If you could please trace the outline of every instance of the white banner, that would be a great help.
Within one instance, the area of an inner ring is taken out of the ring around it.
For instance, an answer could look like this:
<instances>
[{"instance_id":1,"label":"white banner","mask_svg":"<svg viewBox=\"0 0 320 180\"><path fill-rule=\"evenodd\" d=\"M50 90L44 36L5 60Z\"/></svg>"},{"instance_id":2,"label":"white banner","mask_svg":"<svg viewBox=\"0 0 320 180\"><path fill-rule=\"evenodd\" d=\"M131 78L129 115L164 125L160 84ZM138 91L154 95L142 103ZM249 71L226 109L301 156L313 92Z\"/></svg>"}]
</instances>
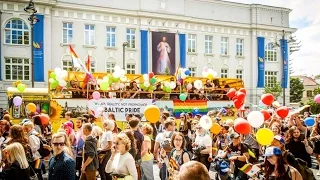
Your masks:
<instances>
[{"instance_id":1,"label":"white banner","mask_svg":"<svg viewBox=\"0 0 320 180\"><path fill-rule=\"evenodd\" d=\"M93 99L88 101L88 107L91 111L95 112L96 117L98 115L96 110L100 107L104 109L104 114L107 118L109 112L114 113L117 121L120 120L125 120L125 115L130 113L133 114L139 114L143 117L144 110L148 105L152 105L153 101L152 99L105 99L93 100Z\"/></svg>"}]
</instances>

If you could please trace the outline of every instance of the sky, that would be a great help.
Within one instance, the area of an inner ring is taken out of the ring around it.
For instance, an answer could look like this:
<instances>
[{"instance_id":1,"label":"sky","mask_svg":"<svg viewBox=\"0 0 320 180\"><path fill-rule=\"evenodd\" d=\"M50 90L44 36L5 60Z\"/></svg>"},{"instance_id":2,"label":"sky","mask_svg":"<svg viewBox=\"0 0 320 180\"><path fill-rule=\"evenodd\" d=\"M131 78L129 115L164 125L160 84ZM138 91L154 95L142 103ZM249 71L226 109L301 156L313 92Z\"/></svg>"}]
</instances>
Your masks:
<instances>
[{"instance_id":1,"label":"sky","mask_svg":"<svg viewBox=\"0 0 320 180\"><path fill-rule=\"evenodd\" d=\"M299 52L295 52L288 58L292 60L292 68L294 72L294 75L298 75L305 74L311 76L320 74L320 0L225 0L235 2L253 4L251 3L260 4L281 7L292 9L289 19L290 21L290 27L298 29L294 34L299 42L300 40L302 45Z\"/></svg>"}]
</instances>

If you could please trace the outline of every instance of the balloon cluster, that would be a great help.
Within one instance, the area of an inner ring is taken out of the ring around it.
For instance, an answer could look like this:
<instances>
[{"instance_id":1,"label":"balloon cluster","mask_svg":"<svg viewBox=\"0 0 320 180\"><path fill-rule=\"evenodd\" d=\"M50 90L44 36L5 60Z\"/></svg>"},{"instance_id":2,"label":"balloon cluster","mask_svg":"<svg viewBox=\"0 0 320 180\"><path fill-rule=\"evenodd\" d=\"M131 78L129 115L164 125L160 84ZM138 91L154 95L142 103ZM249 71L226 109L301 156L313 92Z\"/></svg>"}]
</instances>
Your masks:
<instances>
[{"instance_id":1,"label":"balloon cluster","mask_svg":"<svg viewBox=\"0 0 320 180\"><path fill-rule=\"evenodd\" d=\"M67 79L68 73L66 70L61 70L61 69L57 67L58 68L55 68L53 72L50 73L49 84L50 82L50 87L51 89L55 89L59 86L63 88L67 86L67 82L65 80L66 77Z\"/></svg>"},{"instance_id":2,"label":"balloon cluster","mask_svg":"<svg viewBox=\"0 0 320 180\"><path fill-rule=\"evenodd\" d=\"M213 69L206 67L205 68L204 66L203 71L202 73L203 77L210 79L208 80L212 80L213 78L217 76L217 71L216 73Z\"/></svg>"},{"instance_id":3,"label":"balloon cluster","mask_svg":"<svg viewBox=\"0 0 320 180\"><path fill-rule=\"evenodd\" d=\"M231 88L230 88L226 95L227 95L227 97L233 100L234 104L234 106L238 109L239 109L244 105L246 94L246 89L242 88L237 91L235 90L237 89Z\"/></svg>"},{"instance_id":4,"label":"balloon cluster","mask_svg":"<svg viewBox=\"0 0 320 180\"><path fill-rule=\"evenodd\" d=\"M111 86L112 89L115 90L123 89L125 86L125 84L123 83L127 82L128 79L127 78L125 75L125 71L124 70L119 67L121 66L116 65L114 68L114 72L111 74L106 75L108 76L104 76L101 80L100 78L96 81L99 86L101 90L106 91Z\"/></svg>"},{"instance_id":5,"label":"balloon cluster","mask_svg":"<svg viewBox=\"0 0 320 180\"><path fill-rule=\"evenodd\" d=\"M181 79L185 79L187 77L191 74L190 70L185 68L180 68L179 70L181 73Z\"/></svg>"},{"instance_id":6,"label":"balloon cluster","mask_svg":"<svg viewBox=\"0 0 320 180\"><path fill-rule=\"evenodd\" d=\"M155 77L153 72L149 72L148 74L144 74L143 77L144 82L140 84L140 88L145 90L147 91L151 90L149 91L152 91L156 89L155 83L156 85L157 80L156 77Z\"/></svg>"}]
</instances>

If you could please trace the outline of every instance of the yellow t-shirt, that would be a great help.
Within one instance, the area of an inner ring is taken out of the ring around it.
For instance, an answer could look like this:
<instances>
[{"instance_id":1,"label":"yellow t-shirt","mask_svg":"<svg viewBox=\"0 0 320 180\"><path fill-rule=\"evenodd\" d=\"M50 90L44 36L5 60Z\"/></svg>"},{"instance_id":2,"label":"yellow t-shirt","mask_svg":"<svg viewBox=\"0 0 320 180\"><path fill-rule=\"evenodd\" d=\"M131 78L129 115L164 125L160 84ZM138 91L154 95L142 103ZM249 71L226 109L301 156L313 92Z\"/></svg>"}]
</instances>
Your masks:
<instances>
[{"instance_id":1,"label":"yellow t-shirt","mask_svg":"<svg viewBox=\"0 0 320 180\"><path fill-rule=\"evenodd\" d=\"M148 161L153 159L154 157L152 153L148 153L148 152L142 157L142 161ZM148 149L152 150L151 149L151 138L149 136L145 135L144 137L144 141L149 141L150 142L149 145Z\"/></svg>"}]
</instances>

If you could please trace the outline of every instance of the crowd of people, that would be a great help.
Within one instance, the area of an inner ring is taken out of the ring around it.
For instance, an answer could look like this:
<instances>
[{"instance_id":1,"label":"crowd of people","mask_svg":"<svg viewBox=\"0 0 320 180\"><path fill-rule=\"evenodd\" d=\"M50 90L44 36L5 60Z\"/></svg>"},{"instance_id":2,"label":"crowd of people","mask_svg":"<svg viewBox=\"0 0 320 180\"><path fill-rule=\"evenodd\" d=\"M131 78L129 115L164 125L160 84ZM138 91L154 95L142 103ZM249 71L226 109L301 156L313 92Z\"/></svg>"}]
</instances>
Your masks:
<instances>
[{"instance_id":1,"label":"crowd of people","mask_svg":"<svg viewBox=\"0 0 320 180\"><path fill-rule=\"evenodd\" d=\"M167 112L162 112L158 123L142 123L140 114L126 114L127 126L121 129L117 127L115 116L111 113L102 120L102 127L97 126L95 117L87 114L73 119L70 111L65 114L66 122L62 124L57 133L51 133L50 124L42 124L38 114L24 120L19 124L14 125L10 123L10 116L6 113L0 122L1 166L0 179L32 179L37 178L41 180L47 175L49 180L71 180L75 179L92 180L99 178L103 180L115 179L150 180L155 179L154 168L153 164L157 163L160 170L159 175L161 180L174 179L187 180L210 180L209 173L213 168L223 180L223 173L227 174L227 178L239 180L256 179L266 178L264 179L289 180L315 179L311 171L311 156L315 156L320 164L320 115L316 115L316 124L312 127L305 126L303 120L310 115L307 111L304 115L294 114L283 120L274 115L264 126L270 128L275 135L270 147L260 146L255 137L254 133L245 135L238 134L234 129L233 120L222 121L222 113L218 111L210 111L207 115L218 122L222 128L219 134L213 134L200 124L201 114L181 113L179 122ZM243 169L246 164L258 166L261 171L253 176L249 176ZM45 165L44 161L48 161L48 166Z\"/></svg>"}]
</instances>

